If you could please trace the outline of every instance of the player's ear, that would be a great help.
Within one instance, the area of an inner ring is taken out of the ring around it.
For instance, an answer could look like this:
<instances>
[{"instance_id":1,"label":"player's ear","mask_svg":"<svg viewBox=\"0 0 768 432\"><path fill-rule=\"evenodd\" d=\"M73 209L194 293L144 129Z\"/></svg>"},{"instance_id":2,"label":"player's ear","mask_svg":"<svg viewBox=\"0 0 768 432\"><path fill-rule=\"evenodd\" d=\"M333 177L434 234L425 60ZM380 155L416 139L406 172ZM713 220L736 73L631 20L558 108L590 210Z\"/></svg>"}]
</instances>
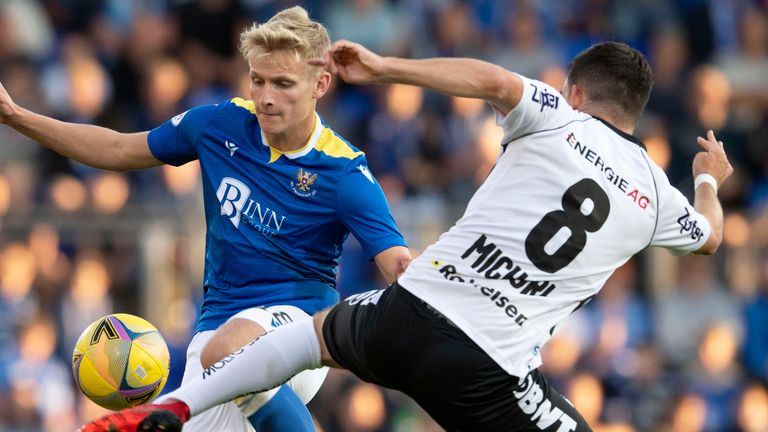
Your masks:
<instances>
[{"instance_id":1,"label":"player's ear","mask_svg":"<svg viewBox=\"0 0 768 432\"><path fill-rule=\"evenodd\" d=\"M566 83L567 88L564 88L563 94L566 99L568 103L572 108L577 109L585 103L587 99L587 96L584 90L584 88L576 84L571 84L567 82Z\"/></svg>"},{"instance_id":2,"label":"player's ear","mask_svg":"<svg viewBox=\"0 0 768 432\"><path fill-rule=\"evenodd\" d=\"M316 82L313 96L316 100L320 98L329 90L332 78L331 74L323 70L318 76Z\"/></svg>"}]
</instances>

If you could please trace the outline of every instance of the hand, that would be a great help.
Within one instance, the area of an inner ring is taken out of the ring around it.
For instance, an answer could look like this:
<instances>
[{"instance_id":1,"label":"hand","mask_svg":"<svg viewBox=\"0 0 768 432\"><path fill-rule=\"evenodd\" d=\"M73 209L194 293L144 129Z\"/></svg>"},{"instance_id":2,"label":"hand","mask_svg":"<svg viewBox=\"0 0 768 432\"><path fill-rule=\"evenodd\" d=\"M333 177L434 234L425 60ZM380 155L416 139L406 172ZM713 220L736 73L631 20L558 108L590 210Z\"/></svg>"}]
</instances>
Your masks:
<instances>
[{"instance_id":1,"label":"hand","mask_svg":"<svg viewBox=\"0 0 768 432\"><path fill-rule=\"evenodd\" d=\"M324 67L328 72L339 75L344 81L354 84L367 84L374 83L379 81L383 62L383 58L367 49L359 44L344 40L340 40L332 44L331 48L325 53L322 59L313 59L308 61L312 65Z\"/></svg>"},{"instance_id":2,"label":"hand","mask_svg":"<svg viewBox=\"0 0 768 432\"><path fill-rule=\"evenodd\" d=\"M733 169L729 162L725 153L722 141L717 141L712 130L707 131L707 139L700 137L697 138L697 142L705 151L697 153L693 161L692 169L694 178L700 174L706 173L712 175L717 181L719 186L731 175Z\"/></svg>"},{"instance_id":3,"label":"hand","mask_svg":"<svg viewBox=\"0 0 768 432\"><path fill-rule=\"evenodd\" d=\"M11 116L16 113L17 107L1 83L0 84L0 124L7 124Z\"/></svg>"}]
</instances>

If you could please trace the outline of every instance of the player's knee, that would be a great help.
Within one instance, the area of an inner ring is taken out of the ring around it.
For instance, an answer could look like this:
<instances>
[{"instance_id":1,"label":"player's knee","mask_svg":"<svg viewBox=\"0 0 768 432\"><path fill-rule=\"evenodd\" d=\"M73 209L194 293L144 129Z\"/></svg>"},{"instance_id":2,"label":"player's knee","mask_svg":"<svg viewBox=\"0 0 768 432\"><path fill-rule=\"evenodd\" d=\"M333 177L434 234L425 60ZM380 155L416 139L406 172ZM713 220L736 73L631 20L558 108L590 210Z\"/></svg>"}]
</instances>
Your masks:
<instances>
[{"instance_id":1,"label":"player's knee","mask_svg":"<svg viewBox=\"0 0 768 432\"><path fill-rule=\"evenodd\" d=\"M225 356L226 354L221 355L224 351L223 344L215 340L210 340L201 352L200 361L203 368L206 369Z\"/></svg>"},{"instance_id":2,"label":"player's knee","mask_svg":"<svg viewBox=\"0 0 768 432\"><path fill-rule=\"evenodd\" d=\"M232 319L221 326L205 346L201 352L200 361L203 368L208 368L231 353L247 344L254 339L264 334L265 330L258 324L252 321L244 319Z\"/></svg>"},{"instance_id":3,"label":"player's knee","mask_svg":"<svg viewBox=\"0 0 768 432\"><path fill-rule=\"evenodd\" d=\"M332 358L329 353L323 333L323 326L330 309L329 309L316 313L313 317L315 331L321 350L321 360L323 365L339 368L340 367Z\"/></svg>"}]
</instances>

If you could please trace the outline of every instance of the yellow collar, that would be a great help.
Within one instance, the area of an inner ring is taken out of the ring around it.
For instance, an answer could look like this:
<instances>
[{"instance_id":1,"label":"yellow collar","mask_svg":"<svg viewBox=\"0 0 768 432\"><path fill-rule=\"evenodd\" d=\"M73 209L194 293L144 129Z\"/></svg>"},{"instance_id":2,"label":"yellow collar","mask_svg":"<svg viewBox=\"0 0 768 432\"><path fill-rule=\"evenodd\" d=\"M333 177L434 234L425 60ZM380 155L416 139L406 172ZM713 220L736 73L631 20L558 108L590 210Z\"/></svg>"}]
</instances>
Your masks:
<instances>
[{"instance_id":1,"label":"yellow collar","mask_svg":"<svg viewBox=\"0 0 768 432\"><path fill-rule=\"evenodd\" d=\"M286 157L290 159L295 159L303 156L309 153L316 145L322 133L324 128L320 119L319 115L315 112L315 124L311 135L307 143L302 147L300 149L287 151L282 151L270 146L266 136L262 130L260 131L261 135L262 143L270 148L270 163L274 162L284 155Z\"/></svg>"}]
</instances>

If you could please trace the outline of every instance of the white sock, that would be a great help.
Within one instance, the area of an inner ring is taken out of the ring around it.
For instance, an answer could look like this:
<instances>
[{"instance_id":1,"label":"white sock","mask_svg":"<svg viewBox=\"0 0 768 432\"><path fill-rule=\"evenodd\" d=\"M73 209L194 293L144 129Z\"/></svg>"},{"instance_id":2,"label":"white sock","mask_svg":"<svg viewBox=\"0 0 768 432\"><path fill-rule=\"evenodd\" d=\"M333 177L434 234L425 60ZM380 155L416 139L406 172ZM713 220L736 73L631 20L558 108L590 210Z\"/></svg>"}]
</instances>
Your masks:
<instances>
[{"instance_id":1,"label":"white sock","mask_svg":"<svg viewBox=\"0 0 768 432\"><path fill-rule=\"evenodd\" d=\"M202 375L164 396L161 401L166 402L170 399L181 400L189 406L192 415L198 414L205 410L243 395L267 390L281 385L302 370L321 368L321 353L312 318L309 317L292 323L281 326L253 341L203 371Z\"/></svg>"}]
</instances>

